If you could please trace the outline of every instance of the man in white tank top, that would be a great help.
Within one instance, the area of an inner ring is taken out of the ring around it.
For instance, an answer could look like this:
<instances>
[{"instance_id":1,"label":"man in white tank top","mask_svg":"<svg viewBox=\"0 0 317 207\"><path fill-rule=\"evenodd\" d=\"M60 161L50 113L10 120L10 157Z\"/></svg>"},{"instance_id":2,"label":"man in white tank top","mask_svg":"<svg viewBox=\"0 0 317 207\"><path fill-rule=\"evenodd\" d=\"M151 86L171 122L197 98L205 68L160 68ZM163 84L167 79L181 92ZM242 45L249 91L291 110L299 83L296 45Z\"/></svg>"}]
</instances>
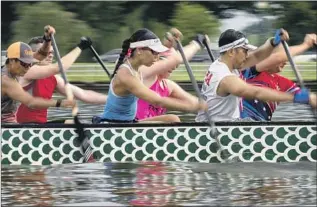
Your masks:
<instances>
[{"instance_id":1,"label":"man in white tank top","mask_svg":"<svg viewBox=\"0 0 317 207\"><path fill-rule=\"evenodd\" d=\"M248 84L239 77L239 70L250 67L254 65L268 57L276 46L279 45L282 40L286 41L289 39L287 31L283 29L278 30L273 38L269 38L263 45L258 48L249 44L244 34L233 29L229 29L222 33L219 39L218 45L220 50L220 57L215 62L211 64L204 79L201 92L208 105L208 116L210 116L213 121L232 121L240 118L241 97L248 99L256 99L266 101L289 102L302 103L309 104L310 101L308 89L294 95L293 94L276 91L268 88L259 87ZM206 113L202 111L199 111L195 121L200 122L206 122L207 120ZM248 50L253 50L249 52Z\"/></svg>"}]
</instances>

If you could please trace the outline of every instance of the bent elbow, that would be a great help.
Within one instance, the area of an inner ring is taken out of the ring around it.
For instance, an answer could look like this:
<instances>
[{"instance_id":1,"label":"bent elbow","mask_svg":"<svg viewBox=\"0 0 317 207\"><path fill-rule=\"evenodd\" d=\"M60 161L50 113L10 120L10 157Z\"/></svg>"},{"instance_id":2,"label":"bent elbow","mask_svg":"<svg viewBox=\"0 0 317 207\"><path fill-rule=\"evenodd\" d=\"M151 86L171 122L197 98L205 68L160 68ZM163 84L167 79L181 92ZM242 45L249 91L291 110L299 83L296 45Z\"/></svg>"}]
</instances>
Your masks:
<instances>
[{"instance_id":1,"label":"bent elbow","mask_svg":"<svg viewBox=\"0 0 317 207\"><path fill-rule=\"evenodd\" d=\"M28 108L35 109L37 108L37 106L36 102L31 101L30 103L26 104Z\"/></svg>"},{"instance_id":2,"label":"bent elbow","mask_svg":"<svg viewBox=\"0 0 317 207\"><path fill-rule=\"evenodd\" d=\"M161 107L163 103L162 99L158 98L153 100L152 99L151 104L152 104L156 106L160 106Z\"/></svg>"}]
</instances>

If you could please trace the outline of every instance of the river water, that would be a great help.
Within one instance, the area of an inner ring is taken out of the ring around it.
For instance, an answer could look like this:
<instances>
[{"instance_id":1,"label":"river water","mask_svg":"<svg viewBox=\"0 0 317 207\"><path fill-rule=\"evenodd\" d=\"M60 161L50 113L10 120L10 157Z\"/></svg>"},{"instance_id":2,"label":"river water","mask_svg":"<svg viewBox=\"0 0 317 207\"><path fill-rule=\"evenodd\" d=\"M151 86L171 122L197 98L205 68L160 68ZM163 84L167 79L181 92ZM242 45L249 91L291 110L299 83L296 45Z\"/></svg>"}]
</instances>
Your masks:
<instances>
[{"instance_id":1,"label":"river water","mask_svg":"<svg viewBox=\"0 0 317 207\"><path fill-rule=\"evenodd\" d=\"M101 163L75 164L51 166L2 166L2 178L1 182L2 188L2 206L221 206L256 206L280 205L289 206L316 206L316 163L305 162L291 163L265 163L261 162L249 163L218 163L210 164L167 162L135 162L133 163Z\"/></svg>"}]
</instances>

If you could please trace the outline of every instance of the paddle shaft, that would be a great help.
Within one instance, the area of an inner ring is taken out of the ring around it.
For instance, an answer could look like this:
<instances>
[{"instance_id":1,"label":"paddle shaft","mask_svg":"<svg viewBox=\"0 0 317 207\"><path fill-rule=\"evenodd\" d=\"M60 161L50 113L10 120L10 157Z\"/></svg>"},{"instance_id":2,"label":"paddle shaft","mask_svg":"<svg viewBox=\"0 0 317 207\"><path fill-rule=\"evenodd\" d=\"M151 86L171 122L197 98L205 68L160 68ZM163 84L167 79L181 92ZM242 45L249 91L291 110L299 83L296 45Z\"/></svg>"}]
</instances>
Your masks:
<instances>
[{"instance_id":1,"label":"paddle shaft","mask_svg":"<svg viewBox=\"0 0 317 207\"><path fill-rule=\"evenodd\" d=\"M289 47L286 41L282 41L282 45L283 45L285 51L291 66L295 74L297 81L302 89L306 86L305 85L302 77L294 62L289 50ZM317 114L315 109L311 106L311 109L314 116L315 120L317 120Z\"/></svg>"},{"instance_id":2,"label":"paddle shaft","mask_svg":"<svg viewBox=\"0 0 317 207\"><path fill-rule=\"evenodd\" d=\"M92 154L92 149L89 143L89 141L87 137L85 137L85 135L83 127L82 127L78 117L78 108L79 107L75 106L72 111L72 115L74 119L75 124L78 131L79 139L81 143L84 153L84 157L83 161L86 162L90 161L93 159ZM65 88L67 99L72 100L73 100L74 96L72 91L69 85L69 83L67 79L66 74L63 68L59 51L53 34L51 34L52 45L55 52L56 58L58 63L59 69L65 84Z\"/></svg>"},{"instance_id":3,"label":"paddle shaft","mask_svg":"<svg viewBox=\"0 0 317 207\"><path fill-rule=\"evenodd\" d=\"M203 43L205 46L210 57L210 58L212 61L213 63L215 60L215 58L211 51L211 50L208 43L206 42L208 41L203 41Z\"/></svg>"},{"instance_id":4,"label":"paddle shaft","mask_svg":"<svg viewBox=\"0 0 317 207\"><path fill-rule=\"evenodd\" d=\"M57 46L55 39L54 34L51 34L52 45L55 53L56 58L58 63L59 69L59 71L63 79L65 84L68 84L68 81L64 70L63 67L61 60L60 54L58 49Z\"/></svg>"},{"instance_id":5,"label":"paddle shaft","mask_svg":"<svg viewBox=\"0 0 317 207\"><path fill-rule=\"evenodd\" d=\"M291 66L295 74L297 80L301 88L304 88L305 87L303 79L297 68L289 51L289 47L287 43L288 42L282 41L282 45L283 45L285 51Z\"/></svg>"},{"instance_id":6,"label":"paddle shaft","mask_svg":"<svg viewBox=\"0 0 317 207\"><path fill-rule=\"evenodd\" d=\"M95 57L104 70L107 74L109 78L110 79L111 79L111 75L109 71L107 69L100 57L98 53L96 51L92 45L89 46L90 49L93 53Z\"/></svg>"},{"instance_id":7,"label":"paddle shaft","mask_svg":"<svg viewBox=\"0 0 317 207\"><path fill-rule=\"evenodd\" d=\"M178 40L176 40L177 45L181 55L187 71L193 86L197 96L199 99L199 101L203 101L203 99L200 92L198 85L192 72L192 70L184 53L182 45L180 41ZM212 135L215 139L217 143L220 150L221 150L221 144L216 134L215 125L211 118L206 111L204 112L211 127L211 131Z\"/></svg>"}]
</instances>

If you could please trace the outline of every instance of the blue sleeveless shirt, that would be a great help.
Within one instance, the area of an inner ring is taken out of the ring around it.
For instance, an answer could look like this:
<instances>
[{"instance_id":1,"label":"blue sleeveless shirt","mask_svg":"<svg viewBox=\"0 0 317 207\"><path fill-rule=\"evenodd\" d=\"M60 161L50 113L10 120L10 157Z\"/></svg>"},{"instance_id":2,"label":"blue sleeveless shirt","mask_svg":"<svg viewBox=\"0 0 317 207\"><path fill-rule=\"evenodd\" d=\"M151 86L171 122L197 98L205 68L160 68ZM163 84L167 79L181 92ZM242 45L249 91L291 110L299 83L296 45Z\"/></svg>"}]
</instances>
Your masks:
<instances>
[{"instance_id":1,"label":"blue sleeveless shirt","mask_svg":"<svg viewBox=\"0 0 317 207\"><path fill-rule=\"evenodd\" d=\"M125 121L132 121L135 119L137 108L137 103L138 99L135 95L131 93L125 96L119 96L114 93L113 88L113 79L112 79L109 86L108 96L106 104L104 108L104 111L101 118L104 119L112 120ZM125 64L124 64L120 67L124 66L129 69L132 75L133 75L132 69L129 65Z\"/></svg>"}]
</instances>

